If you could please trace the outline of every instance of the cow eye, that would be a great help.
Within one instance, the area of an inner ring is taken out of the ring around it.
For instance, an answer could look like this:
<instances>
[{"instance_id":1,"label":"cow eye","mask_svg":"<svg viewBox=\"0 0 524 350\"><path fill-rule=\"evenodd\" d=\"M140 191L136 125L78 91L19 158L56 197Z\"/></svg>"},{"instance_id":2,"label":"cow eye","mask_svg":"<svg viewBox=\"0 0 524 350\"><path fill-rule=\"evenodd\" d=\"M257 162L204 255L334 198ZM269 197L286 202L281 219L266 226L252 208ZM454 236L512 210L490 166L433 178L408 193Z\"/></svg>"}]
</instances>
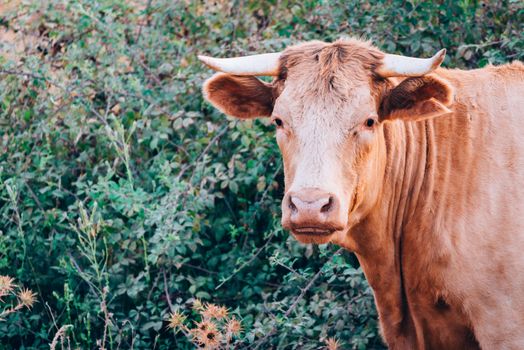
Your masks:
<instances>
[{"instance_id":1,"label":"cow eye","mask_svg":"<svg viewBox=\"0 0 524 350\"><path fill-rule=\"evenodd\" d=\"M282 127L283 125L283 121L279 118L275 118L273 122L274 122L274 124L278 127Z\"/></svg>"},{"instance_id":2,"label":"cow eye","mask_svg":"<svg viewBox=\"0 0 524 350\"><path fill-rule=\"evenodd\" d=\"M368 118L365 123L366 127L370 128L374 126L376 122L375 119L371 118Z\"/></svg>"}]
</instances>

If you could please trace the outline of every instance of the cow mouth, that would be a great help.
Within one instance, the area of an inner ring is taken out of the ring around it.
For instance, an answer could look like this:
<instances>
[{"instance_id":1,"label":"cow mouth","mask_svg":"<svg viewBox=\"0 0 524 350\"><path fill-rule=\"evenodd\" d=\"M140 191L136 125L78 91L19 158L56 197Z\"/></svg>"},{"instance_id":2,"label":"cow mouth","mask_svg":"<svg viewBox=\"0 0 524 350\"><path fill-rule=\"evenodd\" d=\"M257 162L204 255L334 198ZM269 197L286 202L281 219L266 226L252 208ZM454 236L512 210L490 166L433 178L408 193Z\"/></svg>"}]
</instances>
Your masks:
<instances>
[{"instance_id":1,"label":"cow mouth","mask_svg":"<svg viewBox=\"0 0 524 350\"><path fill-rule=\"evenodd\" d=\"M335 230L331 229L322 228L316 227L301 227L299 228L293 228L292 231L294 234L301 235L305 235L316 236L314 235L321 236L327 236L332 234Z\"/></svg>"}]
</instances>

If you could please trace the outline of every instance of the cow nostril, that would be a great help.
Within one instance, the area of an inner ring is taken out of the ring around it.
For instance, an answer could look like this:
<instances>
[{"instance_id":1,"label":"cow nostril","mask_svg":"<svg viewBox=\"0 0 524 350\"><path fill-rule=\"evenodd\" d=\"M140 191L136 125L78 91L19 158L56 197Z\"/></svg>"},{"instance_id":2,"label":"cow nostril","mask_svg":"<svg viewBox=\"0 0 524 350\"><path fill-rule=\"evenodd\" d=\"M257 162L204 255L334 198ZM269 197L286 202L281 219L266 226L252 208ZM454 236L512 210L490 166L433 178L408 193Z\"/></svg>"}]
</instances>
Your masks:
<instances>
[{"instance_id":1,"label":"cow nostril","mask_svg":"<svg viewBox=\"0 0 524 350\"><path fill-rule=\"evenodd\" d=\"M288 207L294 212L298 211L296 206L293 202L293 199L290 195Z\"/></svg>"},{"instance_id":2,"label":"cow nostril","mask_svg":"<svg viewBox=\"0 0 524 350\"><path fill-rule=\"evenodd\" d=\"M329 197L328 202L329 203L327 203L321 207L321 213L326 213L330 211L333 205L333 197Z\"/></svg>"}]
</instances>

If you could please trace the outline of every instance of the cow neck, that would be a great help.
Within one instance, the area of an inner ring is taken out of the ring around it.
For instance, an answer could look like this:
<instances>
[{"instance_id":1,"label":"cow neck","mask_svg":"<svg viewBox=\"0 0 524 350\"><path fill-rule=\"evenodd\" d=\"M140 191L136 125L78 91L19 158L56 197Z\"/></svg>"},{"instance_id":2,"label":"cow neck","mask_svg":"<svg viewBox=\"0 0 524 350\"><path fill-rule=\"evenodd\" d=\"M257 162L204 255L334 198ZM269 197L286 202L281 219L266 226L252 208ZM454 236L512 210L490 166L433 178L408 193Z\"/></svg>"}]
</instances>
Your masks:
<instances>
[{"instance_id":1,"label":"cow neck","mask_svg":"<svg viewBox=\"0 0 524 350\"><path fill-rule=\"evenodd\" d=\"M380 182L383 187L375 206L364 220L353 229L350 235L354 239L355 251L368 280L374 291L378 310L383 323L390 325L383 332L395 332L394 337L400 336L413 344L411 337L416 337L408 300L404 288L403 261L403 243L405 228L411 217L424 208L431 207L433 189L434 167L436 154L432 121L412 123L394 122L384 124L384 142L386 157L380 161L385 162L383 178ZM384 334L388 340L388 334Z\"/></svg>"}]
</instances>

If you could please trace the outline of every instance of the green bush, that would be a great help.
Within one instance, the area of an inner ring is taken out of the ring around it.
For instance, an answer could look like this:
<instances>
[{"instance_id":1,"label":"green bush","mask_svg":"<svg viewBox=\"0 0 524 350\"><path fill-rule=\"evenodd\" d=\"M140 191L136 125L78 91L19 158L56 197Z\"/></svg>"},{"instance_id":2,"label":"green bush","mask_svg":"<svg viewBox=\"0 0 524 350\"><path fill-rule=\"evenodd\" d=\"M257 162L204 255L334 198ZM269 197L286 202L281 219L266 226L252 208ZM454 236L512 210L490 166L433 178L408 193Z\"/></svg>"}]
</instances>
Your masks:
<instances>
[{"instance_id":1,"label":"green bush","mask_svg":"<svg viewBox=\"0 0 524 350\"><path fill-rule=\"evenodd\" d=\"M38 294L36 304L29 310L10 314L0 325L0 343L4 348L37 349L57 346L86 349L193 349L191 336L168 327L171 312L185 314L188 326L201 319L194 306L201 301L226 306L234 317L242 322L243 332L232 341L231 347L318 349L330 336L339 339L343 348L382 348L372 294L354 256L333 246L302 246L280 228L280 199L283 194L283 171L272 128L266 121L232 121L203 101L200 91L203 81L213 73L197 62L196 53L221 56L274 51L300 41L316 39L330 41L348 35L368 38L385 51L425 57L445 46L448 50L445 67L473 68L524 58L524 4L520 1L481 2L468 0L431 2L413 1L253 1L60 1L21 1L0 14L0 31L13 40L0 40L0 275L9 275Z\"/></svg>"}]
</instances>

